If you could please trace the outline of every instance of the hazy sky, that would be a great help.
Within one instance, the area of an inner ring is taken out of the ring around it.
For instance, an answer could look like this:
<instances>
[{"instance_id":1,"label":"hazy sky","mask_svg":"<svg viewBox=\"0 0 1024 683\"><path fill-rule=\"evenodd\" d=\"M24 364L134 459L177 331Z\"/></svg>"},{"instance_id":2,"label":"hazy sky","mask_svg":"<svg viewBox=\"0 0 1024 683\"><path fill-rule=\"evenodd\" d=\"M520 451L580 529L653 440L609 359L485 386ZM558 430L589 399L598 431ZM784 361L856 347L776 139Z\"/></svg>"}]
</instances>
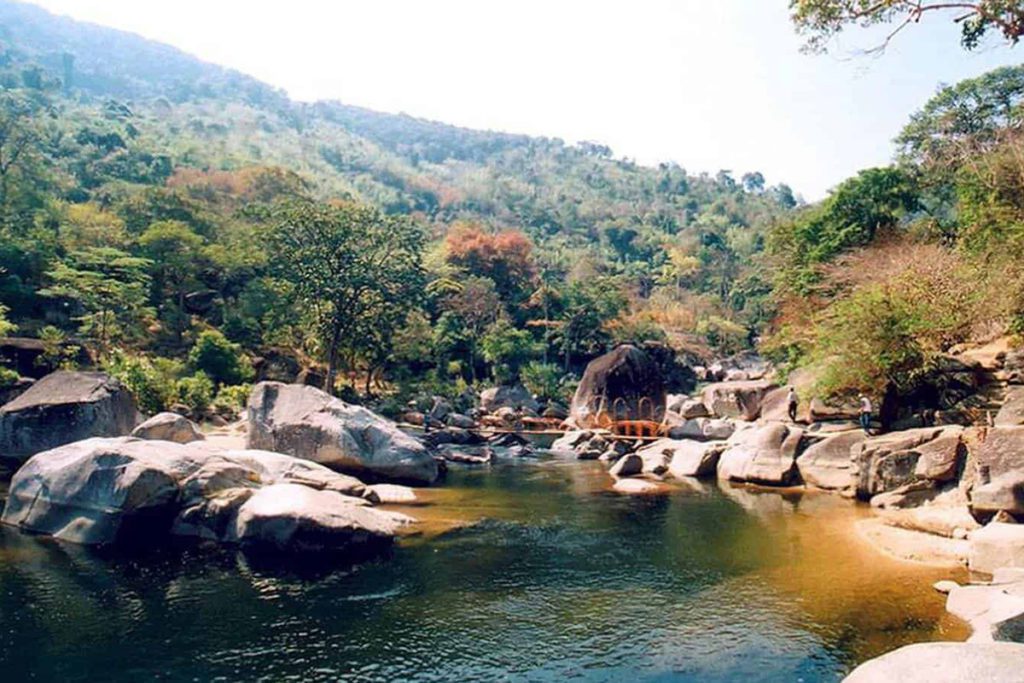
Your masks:
<instances>
[{"instance_id":1,"label":"hazy sky","mask_svg":"<svg viewBox=\"0 0 1024 683\"><path fill-rule=\"evenodd\" d=\"M333 99L384 111L406 113L466 126L604 142L617 153L645 163L674 160L693 172L762 170L769 183L787 182L810 200L823 196L827 189L858 169L887 162L892 154L891 141L912 111L920 107L939 86L1018 60L1022 52L996 44L979 53L964 53L957 44L957 28L944 16L910 28L879 58L853 56L854 49L874 46L872 36L851 32L834 56L805 56L787 18L787 0L366 0L359 2L315 0L32 0L51 11L129 31L173 45L209 61L229 66L286 89L297 100Z\"/></svg>"}]
</instances>

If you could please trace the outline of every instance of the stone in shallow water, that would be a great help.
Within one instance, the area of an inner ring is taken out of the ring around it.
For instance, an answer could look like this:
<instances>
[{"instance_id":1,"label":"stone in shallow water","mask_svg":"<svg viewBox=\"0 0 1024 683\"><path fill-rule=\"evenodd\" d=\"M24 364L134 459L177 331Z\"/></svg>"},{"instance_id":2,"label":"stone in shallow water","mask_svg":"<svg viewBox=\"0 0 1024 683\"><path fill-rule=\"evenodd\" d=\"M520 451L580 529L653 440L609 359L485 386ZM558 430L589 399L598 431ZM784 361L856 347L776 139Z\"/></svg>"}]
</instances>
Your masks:
<instances>
[{"instance_id":1,"label":"stone in shallow water","mask_svg":"<svg viewBox=\"0 0 1024 683\"><path fill-rule=\"evenodd\" d=\"M222 450L201 441L187 444L122 437L89 439L37 454L14 475L2 521L28 531L82 544L103 545L138 538L151 541L169 533L285 550L363 551L384 545L384 537L394 533L407 518L369 507L365 486L357 480L306 460L264 451Z\"/></svg>"},{"instance_id":2,"label":"stone in shallow water","mask_svg":"<svg viewBox=\"0 0 1024 683\"><path fill-rule=\"evenodd\" d=\"M970 681L989 681L1003 683L1024 683L1024 645L1013 643L967 643L937 642L917 644L906 646L860 665L844 679L844 683L964 683Z\"/></svg>"},{"instance_id":3,"label":"stone in shallow water","mask_svg":"<svg viewBox=\"0 0 1024 683\"><path fill-rule=\"evenodd\" d=\"M396 424L360 406L350 405L313 387L264 382L254 386L248 405L249 430L246 444L250 448L263 449L308 459L341 470L359 474L364 473L387 480L430 484L437 480L440 472L434 458L419 441L399 430Z\"/></svg>"},{"instance_id":4,"label":"stone in shallow water","mask_svg":"<svg viewBox=\"0 0 1024 683\"><path fill-rule=\"evenodd\" d=\"M613 490L619 493L633 495L646 495L666 493L668 491L668 487L658 483L635 478L617 479L613 486Z\"/></svg>"}]
</instances>

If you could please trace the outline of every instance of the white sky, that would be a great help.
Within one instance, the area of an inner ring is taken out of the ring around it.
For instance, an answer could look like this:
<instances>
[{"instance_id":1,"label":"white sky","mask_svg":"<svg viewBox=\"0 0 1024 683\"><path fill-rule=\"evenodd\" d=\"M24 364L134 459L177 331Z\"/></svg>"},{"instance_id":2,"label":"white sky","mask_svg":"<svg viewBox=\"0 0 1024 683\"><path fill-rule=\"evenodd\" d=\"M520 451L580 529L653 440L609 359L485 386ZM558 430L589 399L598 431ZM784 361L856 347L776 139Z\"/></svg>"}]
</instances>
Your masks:
<instances>
[{"instance_id":1,"label":"white sky","mask_svg":"<svg viewBox=\"0 0 1024 683\"><path fill-rule=\"evenodd\" d=\"M31 0L54 12L133 32L174 45L206 60L231 67L283 88L298 100L334 99L379 110L406 113L465 126L604 142L617 153L645 163L674 160L692 172L762 170L769 183L787 182L808 199L821 198L827 189L861 168L886 163L892 156L891 139L941 82L950 83L1020 59L1021 51L997 44L975 55L959 49L957 28L940 16L906 30L881 58L851 56L854 49L873 46L871 36L850 32L836 56L803 56L787 15L788 0L365 0L355 2L336 0Z\"/></svg>"}]
</instances>

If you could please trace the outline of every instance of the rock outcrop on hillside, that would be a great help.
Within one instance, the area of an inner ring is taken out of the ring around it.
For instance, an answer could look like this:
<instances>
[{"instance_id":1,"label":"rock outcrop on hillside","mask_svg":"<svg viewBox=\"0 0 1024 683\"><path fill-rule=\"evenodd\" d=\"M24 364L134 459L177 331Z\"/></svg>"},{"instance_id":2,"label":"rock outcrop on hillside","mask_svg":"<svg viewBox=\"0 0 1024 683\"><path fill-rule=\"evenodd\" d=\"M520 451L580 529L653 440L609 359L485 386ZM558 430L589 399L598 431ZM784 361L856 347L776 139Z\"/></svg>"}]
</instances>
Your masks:
<instances>
[{"instance_id":1,"label":"rock outcrop on hillside","mask_svg":"<svg viewBox=\"0 0 1024 683\"><path fill-rule=\"evenodd\" d=\"M396 424L362 407L348 404L313 387L264 381L254 387L249 399L247 444L249 448L273 451L308 459L335 469L373 478L420 484L432 484L439 476L438 466L430 452L415 438L401 431Z\"/></svg>"},{"instance_id":2,"label":"rock outcrop on hillside","mask_svg":"<svg viewBox=\"0 0 1024 683\"><path fill-rule=\"evenodd\" d=\"M69 443L96 436L120 436L129 434L141 419L133 398L120 382L103 373L59 371L45 376L12 401L0 407L0 458L24 461L36 453Z\"/></svg>"}]
</instances>

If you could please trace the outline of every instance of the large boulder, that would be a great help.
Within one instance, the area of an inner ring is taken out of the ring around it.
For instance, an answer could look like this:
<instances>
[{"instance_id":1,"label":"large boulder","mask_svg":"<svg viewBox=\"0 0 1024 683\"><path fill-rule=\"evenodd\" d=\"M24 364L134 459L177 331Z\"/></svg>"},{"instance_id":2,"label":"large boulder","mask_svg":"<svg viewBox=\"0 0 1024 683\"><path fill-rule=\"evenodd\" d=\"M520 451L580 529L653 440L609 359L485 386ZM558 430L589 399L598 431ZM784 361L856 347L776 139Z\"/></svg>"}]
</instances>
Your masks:
<instances>
[{"instance_id":1,"label":"large boulder","mask_svg":"<svg viewBox=\"0 0 1024 683\"><path fill-rule=\"evenodd\" d=\"M979 520L986 521L1001 510L1016 515L1024 515L1024 426L1004 426L985 429L970 450L975 480L969 494L971 511Z\"/></svg>"},{"instance_id":2,"label":"large boulder","mask_svg":"<svg viewBox=\"0 0 1024 683\"><path fill-rule=\"evenodd\" d=\"M724 382L708 385L703 392L703 401L708 411L713 415L718 417L737 418L749 421L757 419L760 415L763 400L770 390L774 388L773 384L764 380Z\"/></svg>"},{"instance_id":3,"label":"large boulder","mask_svg":"<svg viewBox=\"0 0 1024 683\"><path fill-rule=\"evenodd\" d=\"M487 389L481 392L480 397L481 408L486 412L495 413L501 408L522 409L535 413L538 409L539 405L527 388L520 385L513 386L500 386Z\"/></svg>"},{"instance_id":4,"label":"large boulder","mask_svg":"<svg viewBox=\"0 0 1024 683\"><path fill-rule=\"evenodd\" d=\"M32 387L36 380L26 377L18 377L12 382L8 384L0 386L0 406L12 401Z\"/></svg>"},{"instance_id":5,"label":"large boulder","mask_svg":"<svg viewBox=\"0 0 1024 683\"><path fill-rule=\"evenodd\" d=\"M788 485L796 482L797 476L796 460L804 434L803 430L779 423L770 423L763 426L737 432L729 441L725 450L720 457L718 465L718 478L726 480L774 485Z\"/></svg>"},{"instance_id":6,"label":"large boulder","mask_svg":"<svg viewBox=\"0 0 1024 683\"><path fill-rule=\"evenodd\" d=\"M119 381L103 373L60 371L46 376L12 401L0 407L0 459L24 460L36 453L69 443L96 436L119 436L129 434L138 423L140 417L132 396Z\"/></svg>"},{"instance_id":7,"label":"large boulder","mask_svg":"<svg viewBox=\"0 0 1024 683\"><path fill-rule=\"evenodd\" d=\"M801 477L805 483L819 488L839 490L852 488L855 482L852 474L851 463L851 449L863 442L866 437L861 430L836 433L808 447L797 459L797 466Z\"/></svg>"},{"instance_id":8,"label":"large boulder","mask_svg":"<svg viewBox=\"0 0 1024 683\"><path fill-rule=\"evenodd\" d=\"M1024 386L1011 386L1008 390L1003 404L994 419L995 426L1011 426L1024 425Z\"/></svg>"},{"instance_id":9,"label":"large boulder","mask_svg":"<svg viewBox=\"0 0 1024 683\"><path fill-rule=\"evenodd\" d=\"M623 345L589 363L575 393L570 410L570 417L578 427L585 428L601 426L605 417L627 420L643 419L661 421L666 403L666 390L659 366L643 351L631 345Z\"/></svg>"},{"instance_id":10,"label":"large boulder","mask_svg":"<svg viewBox=\"0 0 1024 683\"><path fill-rule=\"evenodd\" d=\"M719 457L726 446L724 442L703 442L691 440L660 439L636 451L646 461L659 457L667 459L667 471L676 477L701 477L714 475Z\"/></svg>"},{"instance_id":11,"label":"large boulder","mask_svg":"<svg viewBox=\"0 0 1024 683\"><path fill-rule=\"evenodd\" d=\"M918 461L925 457L926 463L921 470L923 474L934 476L937 482L951 478L950 473L958 470L965 453L961 438L962 428L958 426L922 428L891 433L866 439L851 450L851 455L857 495L867 500L876 494L894 490L922 479L918 474Z\"/></svg>"},{"instance_id":12,"label":"large boulder","mask_svg":"<svg viewBox=\"0 0 1024 683\"><path fill-rule=\"evenodd\" d=\"M177 443L188 443L194 441L205 440L204 436L196 424L187 418L176 413L164 412L155 415L136 427L132 432L132 436L141 439L171 441Z\"/></svg>"},{"instance_id":13,"label":"large boulder","mask_svg":"<svg viewBox=\"0 0 1024 683\"><path fill-rule=\"evenodd\" d=\"M390 545L401 522L398 517L370 508L347 503L345 496L334 491L320 490L297 484L272 484L256 491L241 504L227 533L226 540L235 542L244 547L276 551L314 551L343 548L349 555L362 556L376 553Z\"/></svg>"},{"instance_id":14,"label":"large boulder","mask_svg":"<svg viewBox=\"0 0 1024 683\"><path fill-rule=\"evenodd\" d=\"M98 546L144 538L148 543L170 534L286 550L343 550L355 553L390 542L404 518L368 507L373 495L359 481L312 462L277 453L248 450L223 450L200 441L186 444L122 437L87 439L34 455L14 476L2 521L30 532L46 534L67 541Z\"/></svg>"},{"instance_id":15,"label":"large boulder","mask_svg":"<svg viewBox=\"0 0 1024 683\"><path fill-rule=\"evenodd\" d=\"M368 475L375 478L421 484L432 484L439 476L438 466L431 454L418 440L400 430L396 424L360 406L350 405L315 388L301 385L264 382L254 387L249 399L247 447L278 452L308 459L342 471Z\"/></svg>"},{"instance_id":16,"label":"large boulder","mask_svg":"<svg viewBox=\"0 0 1024 683\"><path fill-rule=\"evenodd\" d=\"M968 565L971 571L986 575L993 575L997 569L1014 568L1024 568L1024 525L992 522L981 528L971 532L969 536L970 546Z\"/></svg>"},{"instance_id":17,"label":"large boulder","mask_svg":"<svg viewBox=\"0 0 1024 683\"><path fill-rule=\"evenodd\" d=\"M1024 645L1016 643L961 642L932 642L909 645L863 663L844 679L843 683L959 683L966 681L987 681L1003 683L1024 683L1024 669L1020 666L1024 658Z\"/></svg>"}]
</instances>

